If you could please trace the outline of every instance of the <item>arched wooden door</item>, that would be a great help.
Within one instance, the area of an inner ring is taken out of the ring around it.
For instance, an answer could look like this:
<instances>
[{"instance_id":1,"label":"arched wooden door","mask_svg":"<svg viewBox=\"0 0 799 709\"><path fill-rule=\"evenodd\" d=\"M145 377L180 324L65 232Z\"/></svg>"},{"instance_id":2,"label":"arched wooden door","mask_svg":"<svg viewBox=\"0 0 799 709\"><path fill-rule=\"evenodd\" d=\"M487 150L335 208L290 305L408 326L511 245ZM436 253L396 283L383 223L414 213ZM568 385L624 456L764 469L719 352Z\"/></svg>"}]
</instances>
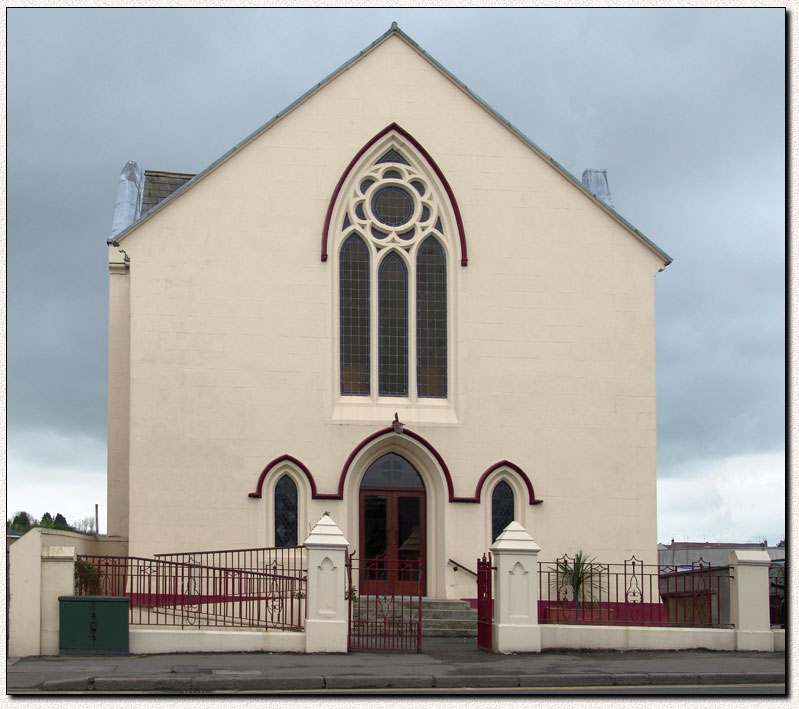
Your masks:
<instances>
[{"instance_id":1,"label":"arched wooden door","mask_svg":"<svg viewBox=\"0 0 799 709\"><path fill-rule=\"evenodd\" d=\"M385 594L389 593L414 594L418 588L420 577L424 594L426 559L426 495L424 485L418 473L410 463L397 454L390 453L381 457L368 468L360 487L359 527L361 566L361 594Z\"/></svg>"}]
</instances>

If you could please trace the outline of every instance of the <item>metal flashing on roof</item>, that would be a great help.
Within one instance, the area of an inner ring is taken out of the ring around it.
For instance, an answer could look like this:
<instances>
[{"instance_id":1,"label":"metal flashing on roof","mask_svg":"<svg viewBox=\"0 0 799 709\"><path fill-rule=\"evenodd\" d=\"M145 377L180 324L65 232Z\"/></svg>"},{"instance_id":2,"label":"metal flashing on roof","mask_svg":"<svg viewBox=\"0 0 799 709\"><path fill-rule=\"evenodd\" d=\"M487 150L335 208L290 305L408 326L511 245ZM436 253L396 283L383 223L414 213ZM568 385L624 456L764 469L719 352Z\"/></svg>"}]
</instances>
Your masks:
<instances>
[{"instance_id":1,"label":"metal flashing on roof","mask_svg":"<svg viewBox=\"0 0 799 709\"><path fill-rule=\"evenodd\" d=\"M159 202L137 221L108 239L109 244L124 237L134 228L161 209L191 186L198 182L236 152L268 129L278 120L290 112L322 87L393 35L400 37L410 46L418 52L451 81L461 88L464 92L520 138L525 143L541 156L550 162L560 173L591 198L664 260L664 267L672 262L672 258L624 218L613 208L590 192L585 185L531 140L520 130L482 99L399 28L396 22L392 22L389 29L356 55L336 69L272 118L241 141L206 168Z\"/></svg>"},{"instance_id":2,"label":"metal flashing on roof","mask_svg":"<svg viewBox=\"0 0 799 709\"><path fill-rule=\"evenodd\" d=\"M109 241L113 241L117 235L122 233L135 223L139 216L142 183L143 179L142 170L135 161L128 161L123 167L120 174L112 224L112 232Z\"/></svg>"}]
</instances>

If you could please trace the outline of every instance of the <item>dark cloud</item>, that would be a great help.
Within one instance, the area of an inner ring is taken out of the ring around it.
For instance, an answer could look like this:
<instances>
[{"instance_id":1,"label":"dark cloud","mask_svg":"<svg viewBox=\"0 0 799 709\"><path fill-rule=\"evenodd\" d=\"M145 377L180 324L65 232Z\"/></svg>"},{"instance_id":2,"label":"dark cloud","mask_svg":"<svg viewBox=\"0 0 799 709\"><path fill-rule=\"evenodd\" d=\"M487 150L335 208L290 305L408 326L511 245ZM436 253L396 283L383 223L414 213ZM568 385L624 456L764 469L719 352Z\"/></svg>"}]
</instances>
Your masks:
<instances>
[{"instance_id":1,"label":"dark cloud","mask_svg":"<svg viewBox=\"0 0 799 709\"><path fill-rule=\"evenodd\" d=\"M8 411L9 441L29 444L33 429L104 441L106 401L107 277L105 238L109 234L119 170L131 158L147 168L191 172L201 170L382 34L393 20L435 58L577 177L585 167L605 167L619 212L676 259L656 280L660 472L676 475L679 461L783 450L784 444L784 153L785 135L784 10L557 10L274 10L10 9L7 14L7 107Z\"/></svg>"}]
</instances>

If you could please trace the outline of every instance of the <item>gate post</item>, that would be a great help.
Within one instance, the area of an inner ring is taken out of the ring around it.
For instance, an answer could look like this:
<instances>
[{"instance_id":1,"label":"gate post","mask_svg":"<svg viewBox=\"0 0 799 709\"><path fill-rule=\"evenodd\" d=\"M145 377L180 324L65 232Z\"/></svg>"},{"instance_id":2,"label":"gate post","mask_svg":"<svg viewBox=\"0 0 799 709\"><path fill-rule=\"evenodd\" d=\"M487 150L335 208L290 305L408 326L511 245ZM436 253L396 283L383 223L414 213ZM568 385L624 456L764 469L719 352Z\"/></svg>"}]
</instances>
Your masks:
<instances>
[{"instance_id":1,"label":"gate post","mask_svg":"<svg viewBox=\"0 0 799 709\"><path fill-rule=\"evenodd\" d=\"M737 650L758 651L770 652L774 650L774 635L771 631L769 612L769 570L770 558L765 550L730 550L729 555L734 577L731 587L731 614L737 637Z\"/></svg>"},{"instance_id":2,"label":"gate post","mask_svg":"<svg viewBox=\"0 0 799 709\"><path fill-rule=\"evenodd\" d=\"M523 652L541 652L540 628L538 624L537 595L538 583L537 556L540 548L521 524L513 521L504 529L490 549L495 561L496 574L495 578L493 640L493 650L500 653Z\"/></svg>"},{"instance_id":3,"label":"gate post","mask_svg":"<svg viewBox=\"0 0 799 709\"><path fill-rule=\"evenodd\" d=\"M346 599L346 552L349 544L341 531L326 512L312 530L304 545L308 551L307 561L308 565L305 634L307 653L336 652L347 652L348 628Z\"/></svg>"},{"instance_id":4,"label":"gate post","mask_svg":"<svg viewBox=\"0 0 799 709\"><path fill-rule=\"evenodd\" d=\"M41 630L40 653L44 655L58 655L60 643L60 605L58 600L60 595L74 595L74 574L76 554L75 547L57 546L50 546L42 548L41 555Z\"/></svg>"}]
</instances>

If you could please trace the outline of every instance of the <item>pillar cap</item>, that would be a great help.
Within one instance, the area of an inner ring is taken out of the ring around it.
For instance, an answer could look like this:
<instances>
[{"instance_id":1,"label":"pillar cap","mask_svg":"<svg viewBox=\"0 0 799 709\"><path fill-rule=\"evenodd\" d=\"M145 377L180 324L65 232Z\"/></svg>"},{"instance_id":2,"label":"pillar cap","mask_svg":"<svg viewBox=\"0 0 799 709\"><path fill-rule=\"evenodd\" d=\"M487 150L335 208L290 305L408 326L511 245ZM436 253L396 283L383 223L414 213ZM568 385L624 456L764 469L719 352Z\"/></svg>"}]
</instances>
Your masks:
<instances>
[{"instance_id":1,"label":"pillar cap","mask_svg":"<svg viewBox=\"0 0 799 709\"><path fill-rule=\"evenodd\" d=\"M341 531L329 515L326 512L317 523L304 543L305 546L332 547L340 547L345 548L349 546L349 543Z\"/></svg>"},{"instance_id":2,"label":"pillar cap","mask_svg":"<svg viewBox=\"0 0 799 709\"><path fill-rule=\"evenodd\" d=\"M510 551L536 553L540 551L540 547L535 542L531 536L521 524L515 521L511 521L505 528L490 548L492 552L501 551L499 552Z\"/></svg>"},{"instance_id":3,"label":"pillar cap","mask_svg":"<svg viewBox=\"0 0 799 709\"><path fill-rule=\"evenodd\" d=\"M42 548L41 555L41 559L76 560L76 548L73 546L47 546Z\"/></svg>"},{"instance_id":4,"label":"pillar cap","mask_svg":"<svg viewBox=\"0 0 799 709\"><path fill-rule=\"evenodd\" d=\"M752 550L734 549L729 551L729 556L730 564L747 565L769 565L771 560L767 552L762 550Z\"/></svg>"}]
</instances>

